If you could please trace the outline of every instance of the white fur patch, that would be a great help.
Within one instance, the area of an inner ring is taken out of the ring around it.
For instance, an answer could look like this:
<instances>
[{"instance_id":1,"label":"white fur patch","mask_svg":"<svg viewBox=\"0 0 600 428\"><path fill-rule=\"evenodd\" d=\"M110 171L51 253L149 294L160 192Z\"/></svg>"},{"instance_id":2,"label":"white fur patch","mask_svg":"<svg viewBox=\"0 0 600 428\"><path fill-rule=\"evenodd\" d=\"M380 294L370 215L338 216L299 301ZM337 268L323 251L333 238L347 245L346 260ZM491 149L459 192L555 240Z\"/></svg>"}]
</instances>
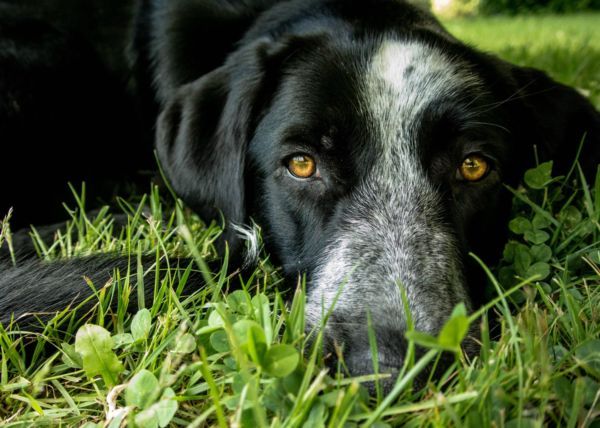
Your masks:
<instances>
[{"instance_id":1,"label":"white fur patch","mask_svg":"<svg viewBox=\"0 0 600 428\"><path fill-rule=\"evenodd\" d=\"M260 230L260 228L256 223L252 222L252 225L242 225L234 223L231 223L231 227L241 239L245 241L244 267L248 267L258 263L260 253L262 245Z\"/></svg>"},{"instance_id":2,"label":"white fur patch","mask_svg":"<svg viewBox=\"0 0 600 428\"><path fill-rule=\"evenodd\" d=\"M421 42L384 41L373 59L366 80L366 88L367 103L371 109L373 118L379 127L383 142L393 146L408 143L418 143L408 133L419 125L418 118L425 108L438 100L450 98L459 99L469 88L480 86L481 82L469 69L467 65L455 58L450 58L440 50Z\"/></svg>"}]
</instances>

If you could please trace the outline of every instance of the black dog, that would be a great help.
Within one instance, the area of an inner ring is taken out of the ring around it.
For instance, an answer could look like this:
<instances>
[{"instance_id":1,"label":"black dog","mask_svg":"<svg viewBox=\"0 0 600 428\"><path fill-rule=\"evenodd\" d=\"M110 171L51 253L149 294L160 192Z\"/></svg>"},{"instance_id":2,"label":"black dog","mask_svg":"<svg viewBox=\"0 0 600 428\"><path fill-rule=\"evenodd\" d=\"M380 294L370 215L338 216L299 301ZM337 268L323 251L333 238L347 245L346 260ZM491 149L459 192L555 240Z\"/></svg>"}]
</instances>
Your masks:
<instances>
[{"instance_id":1,"label":"black dog","mask_svg":"<svg viewBox=\"0 0 600 428\"><path fill-rule=\"evenodd\" d=\"M229 223L224 236L235 253L243 250L239 230L252 219L263 228L265 245L291 279L304 272L308 279L307 320L315 326L340 292L327 327L329 342L343 343L346 361L353 374L368 373L372 367L366 319L369 312L376 332L381 370L395 371L403 362L406 321L398 285L404 285L417 330L436 334L456 304L464 301L470 309L480 302L481 279L465 257L469 250L492 262L502 246L511 199L501 183L516 185L526 168L532 165L535 144L542 159L554 159L557 171L569 167L581 140L586 136L581 159L585 171L595 170L600 152L600 115L582 95L535 70L517 67L456 41L430 14L399 0L350 0L234 1L155 0L142 1L136 14L132 53L138 96L145 102L142 118L159 111L155 141L160 162L173 188L193 209L209 220L222 212ZM30 262L4 271L0 277L0 315L3 320L29 311L59 308L87 288L80 276L109 271L112 261L91 259L47 266Z\"/></svg>"}]
</instances>

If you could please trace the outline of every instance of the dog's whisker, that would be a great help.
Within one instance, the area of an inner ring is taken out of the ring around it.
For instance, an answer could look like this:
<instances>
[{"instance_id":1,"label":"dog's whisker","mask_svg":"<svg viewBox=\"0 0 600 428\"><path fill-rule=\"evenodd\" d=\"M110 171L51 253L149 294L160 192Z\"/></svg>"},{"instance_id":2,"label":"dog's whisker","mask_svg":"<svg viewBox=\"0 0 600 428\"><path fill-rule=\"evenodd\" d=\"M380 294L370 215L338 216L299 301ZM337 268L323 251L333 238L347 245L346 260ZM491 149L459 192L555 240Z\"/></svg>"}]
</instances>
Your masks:
<instances>
[{"instance_id":1,"label":"dog's whisker","mask_svg":"<svg viewBox=\"0 0 600 428\"><path fill-rule=\"evenodd\" d=\"M466 124L471 125L473 125L488 126L500 129L504 131L509 134L511 134L511 132L509 129L502 125L490 122L476 121L470 121Z\"/></svg>"}]
</instances>

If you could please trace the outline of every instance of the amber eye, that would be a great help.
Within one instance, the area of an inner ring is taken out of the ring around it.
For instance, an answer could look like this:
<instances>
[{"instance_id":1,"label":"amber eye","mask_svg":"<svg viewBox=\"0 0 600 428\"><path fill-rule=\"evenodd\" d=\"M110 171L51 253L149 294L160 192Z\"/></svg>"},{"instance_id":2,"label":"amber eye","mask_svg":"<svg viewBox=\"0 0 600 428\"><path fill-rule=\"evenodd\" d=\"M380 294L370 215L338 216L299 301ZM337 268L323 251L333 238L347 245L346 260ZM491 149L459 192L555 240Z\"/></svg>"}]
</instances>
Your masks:
<instances>
[{"instance_id":1,"label":"amber eye","mask_svg":"<svg viewBox=\"0 0 600 428\"><path fill-rule=\"evenodd\" d=\"M315 174L316 170L316 164L315 160L311 157L306 155L296 155L289 159L287 167L290 173L297 178L306 179L311 177Z\"/></svg>"},{"instance_id":2,"label":"amber eye","mask_svg":"<svg viewBox=\"0 0 600 428\"><path fill-rule=\"evenodd\" d=\"M459 169L460 175L467 181L473 182L481 180L485 176L489 169L489 165L487 161L482 157L478 155L473 154L464 159L462 164Z\"/></svg>"}]
</instances>

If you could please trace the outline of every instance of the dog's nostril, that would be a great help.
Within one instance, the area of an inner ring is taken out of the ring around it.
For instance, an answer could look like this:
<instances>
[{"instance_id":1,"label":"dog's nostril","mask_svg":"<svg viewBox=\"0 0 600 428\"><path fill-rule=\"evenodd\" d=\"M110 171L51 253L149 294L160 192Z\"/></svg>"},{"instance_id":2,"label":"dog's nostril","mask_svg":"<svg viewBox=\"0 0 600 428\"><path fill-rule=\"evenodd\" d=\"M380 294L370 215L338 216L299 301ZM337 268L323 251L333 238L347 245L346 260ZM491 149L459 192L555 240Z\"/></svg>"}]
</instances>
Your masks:
<instances>
[{"instance_id":1,"label":"dog's nostril","mask_svg":"<svg viewBox=\"0 0 600 428\"><path fill-rule=\"evenodd\" d=\"M401 356L392 359L388 355L384 354L380 351L377 356L377 364L374 363L373 359L373 355L370 349L367 350L355 351L344 353L344 360L351 375L356 376L360 376L374 373L376 366L378 367L380 373L386 372L395 368L397 370L400 366L402 361Z\"/></svg>"},{"instance_id":2,"label":"dog's nostril","mask_svg":"<svg viewBox=\"0 0 600 428\"><path fill-rule=\"evenodd\" d=\"M373 355L369 348L364 350L354 350L344 354L344 361L351 376L355 377L373 375L376 373L380 375L384 375L379 381L380 388L385 393L389 392L393 386L395 382L402 364L404 355L397 354L393 352L379 350L377 357L377 371L373 359ZM375 393L375 381L371 381L363 383L370 393Z\"/></svg>"}]
</instances>

